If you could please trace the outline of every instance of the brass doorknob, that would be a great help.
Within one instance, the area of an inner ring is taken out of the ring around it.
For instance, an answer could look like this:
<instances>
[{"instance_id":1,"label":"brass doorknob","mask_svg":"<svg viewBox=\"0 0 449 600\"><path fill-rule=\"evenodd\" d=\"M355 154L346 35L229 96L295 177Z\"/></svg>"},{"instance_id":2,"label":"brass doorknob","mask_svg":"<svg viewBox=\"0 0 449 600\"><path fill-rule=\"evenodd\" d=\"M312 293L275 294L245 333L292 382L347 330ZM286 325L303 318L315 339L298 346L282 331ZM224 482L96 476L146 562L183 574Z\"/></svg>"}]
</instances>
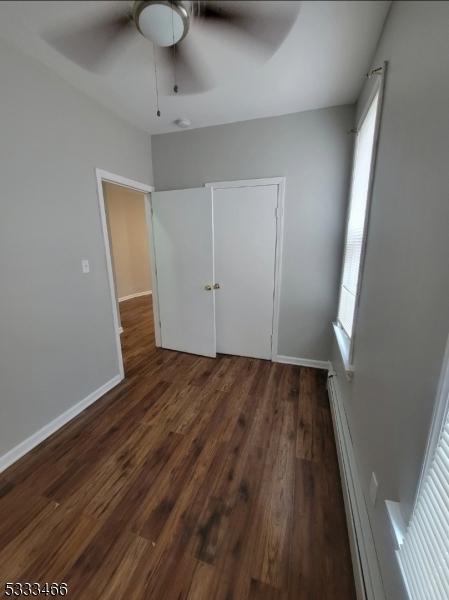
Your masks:
<instances>
[{"instance_id":1,"label":"brass doorknob","mask_svg":"<svg viewBox=\"0 0 449 600\"><path fill-rule=\"evenodd\" d=\"M204 287L204 288L206 291L210 291L212 290L212 286L210 284L206 284Z\"/></svg>"},{"instance_id":2,"label":"brass doorknob","mask_svg":"<svg viewBox=\"0 0 449 600\"><path fill-rule=\"evenodd\" d=\"M220 285L219 283L215 283L213 286L214 289L220 289Z\"/></svg>"}]
</instances>

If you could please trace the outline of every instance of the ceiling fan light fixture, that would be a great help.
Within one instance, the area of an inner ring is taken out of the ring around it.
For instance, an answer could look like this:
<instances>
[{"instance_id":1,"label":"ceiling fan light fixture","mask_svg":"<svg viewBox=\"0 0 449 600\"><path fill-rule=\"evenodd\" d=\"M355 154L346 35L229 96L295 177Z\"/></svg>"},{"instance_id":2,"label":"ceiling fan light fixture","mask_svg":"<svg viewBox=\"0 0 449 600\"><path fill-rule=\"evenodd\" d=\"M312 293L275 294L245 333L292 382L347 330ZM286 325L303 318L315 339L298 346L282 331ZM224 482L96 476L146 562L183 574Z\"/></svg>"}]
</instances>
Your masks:
<instances>
[{"instance_id":1,"label":"ceiling fan light fixture","mask_svg":"<svg viewBox=\"0 0 449 600\"><path fill-rule=\"evenodd\" d=\"M138 29L143 36L158 46L164 47L168 47L178 43L185 37L189 28L189 15L187 10L183 4L178 0L138 0L135 5L134 19Z\"/></svg>"}]
</instances>

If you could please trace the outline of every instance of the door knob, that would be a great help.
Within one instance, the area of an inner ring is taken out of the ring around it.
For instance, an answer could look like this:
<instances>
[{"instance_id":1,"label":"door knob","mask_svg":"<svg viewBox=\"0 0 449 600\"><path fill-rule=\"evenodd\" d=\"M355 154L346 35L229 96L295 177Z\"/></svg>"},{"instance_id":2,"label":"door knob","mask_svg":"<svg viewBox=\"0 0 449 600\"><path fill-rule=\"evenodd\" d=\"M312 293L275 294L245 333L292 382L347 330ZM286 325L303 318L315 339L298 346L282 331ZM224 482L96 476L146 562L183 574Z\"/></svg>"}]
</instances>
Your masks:
<instances>
[{"instance_id":1,"label":"door knob","mask_svg":"<svg viewBox=\"0 0 449 600\"><path fill-rule=\"evenodd\" d=\"M216 283L213 285L213 289L220 289L220 284L218 283Z\"/></svg>"},{"instance_id":2,"label":"door knob","mask_svg":"<svg viewBox=\"0 0 449 600\"><path fill-rule=\"evenodd\" d=\"M211 285L210 284L206 284L204 287L205 290L207 291L211 291L213 289Z\"/></svg>"}]
</instances>

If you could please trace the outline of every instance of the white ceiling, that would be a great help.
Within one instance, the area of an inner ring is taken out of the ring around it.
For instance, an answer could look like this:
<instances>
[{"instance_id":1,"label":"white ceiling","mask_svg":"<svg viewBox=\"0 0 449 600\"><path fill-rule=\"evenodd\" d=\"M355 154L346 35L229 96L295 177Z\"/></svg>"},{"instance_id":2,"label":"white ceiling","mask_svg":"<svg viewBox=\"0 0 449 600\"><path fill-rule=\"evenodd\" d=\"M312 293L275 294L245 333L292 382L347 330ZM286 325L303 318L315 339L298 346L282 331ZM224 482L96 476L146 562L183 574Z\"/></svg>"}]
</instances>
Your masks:
<instances>
[{"instance_id":1,"label":"white ceiling","mask_svg":"<svg viewBox=\"0 0 449 600\"><path fill-rule=\"evenodd\" d=\"M136 126L153 134L179 130L172 122L179 117L188 117L194 127L199 127L351 103L357 99L391 2L376 1L355 1L301 2L298 17L288 36L274 55L265 64L255 64L250 57L239 55L222 38L206 36L200 28L191 32L208 67L213 68L218 82L215 88L202 94L183 96L168 95L172 71L160 65L159 82L163 92L160 96L161 118L156 117L153 55L152 45L140 35L119 55L112 67L100 75L86 71L59 54L41 38L43 32L65 26L80 19L127 8L131 2L67 2L0 2L0 36L50 67L66 80ZM278 10L282 10L282 2L277 1Z\"/></svg>"}]
</instances>

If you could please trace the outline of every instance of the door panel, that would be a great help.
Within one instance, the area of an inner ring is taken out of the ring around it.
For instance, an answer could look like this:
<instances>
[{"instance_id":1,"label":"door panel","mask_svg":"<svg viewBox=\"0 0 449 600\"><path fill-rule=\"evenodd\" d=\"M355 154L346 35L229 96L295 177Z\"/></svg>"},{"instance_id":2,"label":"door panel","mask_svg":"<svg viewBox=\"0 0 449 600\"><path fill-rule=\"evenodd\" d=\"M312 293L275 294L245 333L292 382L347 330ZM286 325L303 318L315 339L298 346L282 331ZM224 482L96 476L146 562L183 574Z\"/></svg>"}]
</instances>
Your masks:
<instances>
[{"instance_id":1,"label":"door panel","mask_svg":"<svg viewBox=\"0 0 449 600\"><path fill-rule=\"evenodd\" d=\"M216 356L215 339L214 291L205 291L205 285L213 283L212 192L210 188L191 189L152 193L153 225L161 333L162 347L201 355Z\"/></svg>"},{"instance_id":2,"label":"door panel","mask_svg":"<svg viewBox=\"0 0 449 600\"><path fill-rule=\"evenodd\" d=\"M215 280L220 286L215 295L217 352L222 353L271 359L271 337L272 333L275 271L277 185L214 189L213 203L214 211L214 226Z\"/></svg>"}]
</instances>

